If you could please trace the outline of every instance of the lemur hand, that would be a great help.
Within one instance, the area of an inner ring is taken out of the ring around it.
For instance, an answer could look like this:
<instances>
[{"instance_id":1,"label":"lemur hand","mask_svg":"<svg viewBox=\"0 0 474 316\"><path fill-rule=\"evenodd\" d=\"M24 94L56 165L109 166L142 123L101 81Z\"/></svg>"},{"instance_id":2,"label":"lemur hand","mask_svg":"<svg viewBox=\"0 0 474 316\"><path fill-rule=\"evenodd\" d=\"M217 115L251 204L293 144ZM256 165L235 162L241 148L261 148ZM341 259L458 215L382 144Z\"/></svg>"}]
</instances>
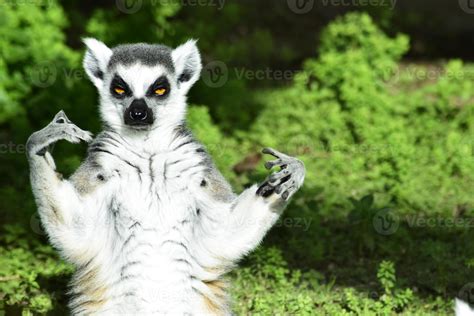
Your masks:
<instances>
[{"instance_id":1,"label":"lemur hand","mask_svg":"<svg viewBox=\"0 0 474 316\"><path fill-rule=\"evenodd\" d=\"M280 196L283 200L287 200L302 186L305 175L305 167L302 161L279 152L271 148L263 148L262 153L271 155L278 159L266 162L265 167L270 170L275 166L281 167L281 170L272 174L261 184L256 193L261 196L267 197L275 193Z\"/></svg>"},{"instance_id":2,"label":"lemur hand","mask_svg":"<svg viewBox=\"0 0 474 316\"><path fill-rule=\"evenodd\" d=\"M89 131L84 131L71 122L62 110L57 113L52 121L44 128L32 134L27 141L27 149L28 155L38 155L43 156L48 149L48 146L58 141L63 139L73 143L78 143L82 140L88 142L92 140L92 135Z\"/></svg>"}]
</instances>

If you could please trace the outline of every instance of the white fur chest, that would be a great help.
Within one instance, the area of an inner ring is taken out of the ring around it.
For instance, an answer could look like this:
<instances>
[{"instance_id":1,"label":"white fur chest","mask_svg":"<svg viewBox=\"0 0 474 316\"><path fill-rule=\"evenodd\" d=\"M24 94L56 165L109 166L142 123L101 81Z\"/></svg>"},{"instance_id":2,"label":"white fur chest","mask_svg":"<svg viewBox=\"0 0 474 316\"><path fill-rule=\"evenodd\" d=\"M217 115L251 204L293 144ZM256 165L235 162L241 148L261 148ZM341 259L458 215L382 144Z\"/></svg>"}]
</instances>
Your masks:
<instances>
[{"instance_id":1,"label":"white fur chest","mask_svg":"<svg viewBox=\"0 0 474 316\"><path fill-rule=\"evenodd\" d=\"M162 152L140 153L122 142L121 146L114 146L113 141L107 140L107 144L102 144L97 152L98 175L104 182L100 190L104 190L106 198L101 201L90 200L90 208L97 208L102 229L98 233L97 257L91 265L97 269L101 280L104 284L104 303L100 311L112 314L146 314L170 312L179 314L195 312L202 304L200 297L193 289L193 283L198 282L199 264L194 257L193 250L194 229L199 220L198 202L195 198L201 189L200 184L204 177L205 165L201 156L196 153L196 144L183 140L176 150Z\"/></svg>"}]
</instances>

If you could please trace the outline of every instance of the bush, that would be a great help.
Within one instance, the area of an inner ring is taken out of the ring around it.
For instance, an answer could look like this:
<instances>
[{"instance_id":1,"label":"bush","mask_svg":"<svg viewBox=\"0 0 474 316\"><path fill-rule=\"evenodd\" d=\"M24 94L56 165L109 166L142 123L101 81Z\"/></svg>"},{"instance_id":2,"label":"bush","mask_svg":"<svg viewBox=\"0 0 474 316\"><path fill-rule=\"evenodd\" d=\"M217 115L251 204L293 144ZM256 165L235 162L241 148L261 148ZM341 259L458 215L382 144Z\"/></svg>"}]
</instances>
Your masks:
<instances>
[{"instance_id":1,"label":"bush","mask_svg":"<svg viewBox=\"0 0 474 316\"><path fill-rule=\"evenodd\" d=\"M0 305L0 311L14 312L15 308L20 310L24 315L43 314L54 309L64 309L65 297L65 281L72 273L72 267L60 261L53 249L33 238L20 226L4 226L0 240L0 293L4 306Z\"/></svg>"},{"instance_id":2,"label":"bush","mask_svg":"<svg viewBox=\"0 0 474 316\"><path fill-rule=\"evenodd\" d=\"M235 310L237 314L242 315L250 314L261 315L275 314L280 315L389 315L397 313L410 315L419 313L420 302L410 289L400 289L397 283L394 264L389 261L382 261L376 274L381 289L366 292L353 288L339 288L335 286L334 281L324 284L322 275L313 270L303 272L297 269L290 269L281 252L275 248L260 248L250 256L248 262L252 262L233 273L233 295L235 302ZM452 307L437 298L428 308L434 312L441 313L449 313Z\"/></svg>"},{"instance_id":3,"label":"bush","mask_svg":"<svg viewBox=\"0 0 474 316\"><path fill-rule=\"evenodd\" d=\"M277 147L294 154L300 154L307 166L308 173L305 188L317 193L321 211L327 216L345 216L348 209L347 196L358 198L375 192L378 203L395 207L400 214L429 213L435 212L448 216L455 210L461 208L473 209L474 201L467 184L472 182L474 164L465 156L469 150L472 125L467 117L472 117L472 81L462 80L468 76L460 62L449 63L444 72L453 74L414 91L396 91L387 80L398 73L397 62L407 49L408 39L401 35L392 39L383 34L366 14L349 14L332 23L322 34L321 55L316 59L308 61L292 87L278 91L271 91L261 95L259 100L264 109L254 125L249 137L253 142Z\"/></svg>"},{"instance_id":4,"label":"bush","mask_svg":"<svg viewBox=\"0 0 474 316\"><path fill-rule=\"evenodd\" d=\"M57 75L61 76L62 70L69 67L78 60L79 55L66 46L63 30L67 25L67 21L61 7L54 1L49 1L47 5L28 5L16 4L13 0L2 4L0 34L2 41L0 52L0 123L4 123L8 119L17 114L24 114L28 107L50 94L51 90L41 89L53 85Z\"/></svg>"}]
</instances>

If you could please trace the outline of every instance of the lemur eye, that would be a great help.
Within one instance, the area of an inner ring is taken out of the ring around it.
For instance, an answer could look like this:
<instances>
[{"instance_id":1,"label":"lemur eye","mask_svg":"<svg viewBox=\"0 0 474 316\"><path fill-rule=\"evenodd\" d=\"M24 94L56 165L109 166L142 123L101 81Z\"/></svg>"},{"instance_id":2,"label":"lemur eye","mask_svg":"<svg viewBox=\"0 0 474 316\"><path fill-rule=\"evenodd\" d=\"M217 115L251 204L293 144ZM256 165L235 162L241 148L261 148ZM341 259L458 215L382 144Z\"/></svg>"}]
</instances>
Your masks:
<instances>
[{"instance_id":1,"label":"lemur eye","mask_svg":"<svg viewBox=\"0 0 474 316\"><path fill-rule=\"evenodd\" d=\"M154 92L155 94L160 96L164 95L167 91L166 88L158 88L154 90Z\"/></svg>"},{"instance_id":2,"label":"lemur eye","mask_svg":"<svg viewBox=\"0 0 474 316\"><path fill-rule=\"evenodd\" d=\"M125 92L125 90L119 87L115 87L114 90L114 92L118 94L119 95L123 95Z\"/></svg>"},{"instance_id":3,"label":"lemur eye","mask_svg":"<svg viewBox=\"0 0 474 316\"><path fill-rule=\"evenodd\" d=\"M155 97L160 98L157 100L162 100L170 93L171 89L169 82L166 76L162 75L162 76L157 79L156 79L154 83L150 85L147 91L147 96L151 97Z\"/></svg>"}]
</instances>

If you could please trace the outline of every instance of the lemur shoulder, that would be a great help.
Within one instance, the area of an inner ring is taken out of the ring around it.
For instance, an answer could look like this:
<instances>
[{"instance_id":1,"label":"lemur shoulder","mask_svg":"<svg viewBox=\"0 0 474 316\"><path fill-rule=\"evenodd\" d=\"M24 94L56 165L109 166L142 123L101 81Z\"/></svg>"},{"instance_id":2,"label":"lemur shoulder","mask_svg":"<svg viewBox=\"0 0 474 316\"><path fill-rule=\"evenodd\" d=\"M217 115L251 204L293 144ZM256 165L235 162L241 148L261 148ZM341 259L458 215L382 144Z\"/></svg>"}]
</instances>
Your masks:
<instances>
[{"instance_id":1,"label":"lemur shoulder","mask_svg":"<svg viewBox=\"0 0 474 316\"><path fill-rule=\"evenodd\" d=\"M95 138L72 123L61 110L44 129L32 134L27 143L31 183L40 216L52 244L77 268L72 280L70 307L73 314L185 314L210 315L231 314L223 276L246 254L254 249L278 218L291 197L303 183L305 172L303 162L269 148L264 151L277 159L266 163L266 168L281 167L261 184L252 186L239 195L234 194L230 186L217 169L205 149L185 127L186 94L198 79L201 71L201 60L195 41L189 41L175 49L160 45L141 44L121 45L112 49L96 39L85 39L87 50L83 61L86 72L100 94L100 112L105 129ZM82 140L89 142L87 158L69 179L64 179L58 174L50 150L51 144L63 139L75 143Z\"/></svg>"}]
</instances>

